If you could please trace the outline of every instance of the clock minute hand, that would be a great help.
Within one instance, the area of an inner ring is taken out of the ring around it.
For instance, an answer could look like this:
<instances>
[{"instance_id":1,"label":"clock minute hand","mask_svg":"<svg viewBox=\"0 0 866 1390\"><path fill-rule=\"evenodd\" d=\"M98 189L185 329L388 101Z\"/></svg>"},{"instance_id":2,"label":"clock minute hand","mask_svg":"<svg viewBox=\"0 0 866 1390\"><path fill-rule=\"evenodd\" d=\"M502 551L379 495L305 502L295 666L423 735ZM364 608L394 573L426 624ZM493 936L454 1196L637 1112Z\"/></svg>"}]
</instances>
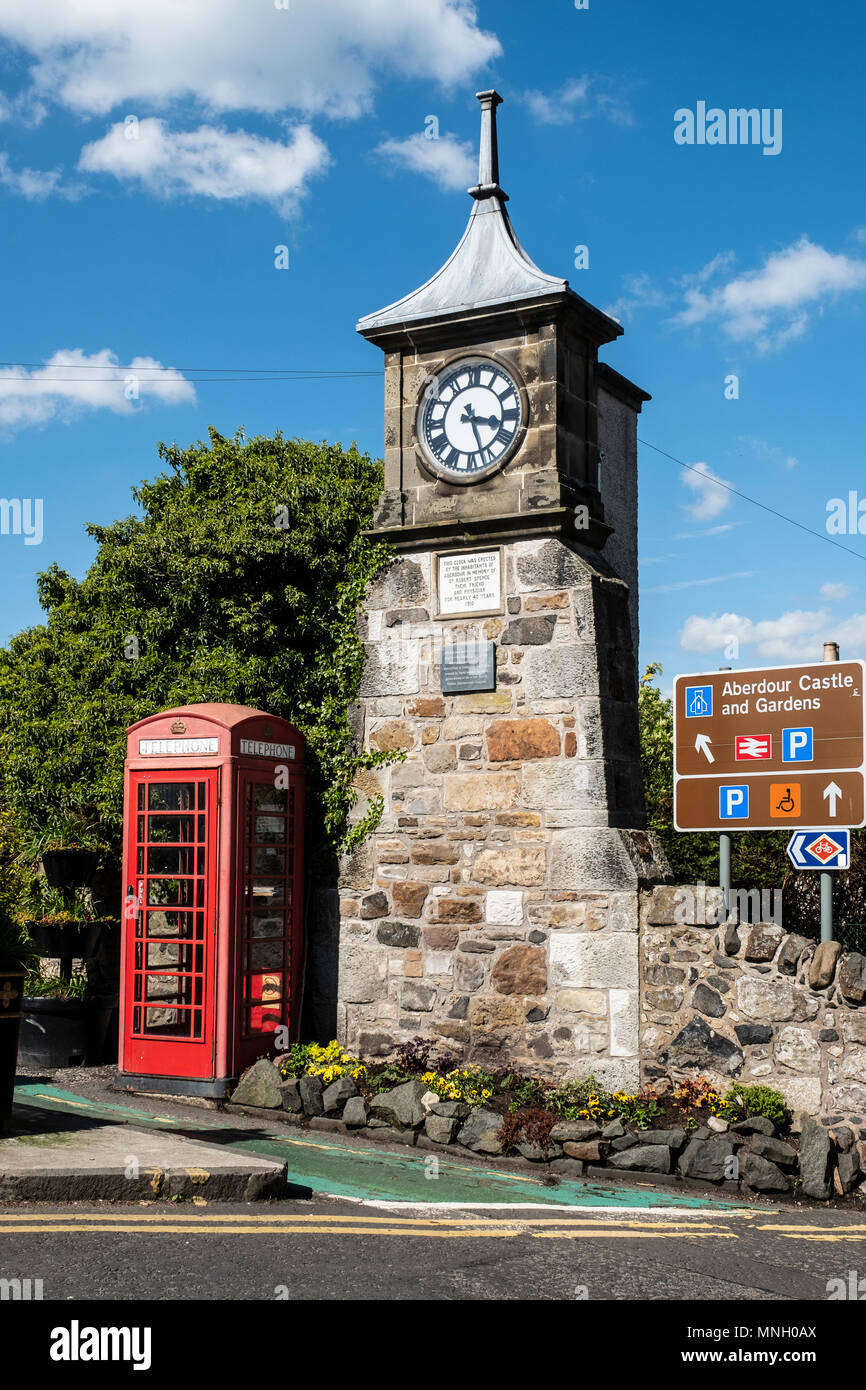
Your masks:
<instances>
[{"instance_id":1,"label":"clock minute hand","mask_svg":"<svg viewBox=\"0 0 866 1390\"><path fill-rule=\"evenodd\" d=\"M479 452L482 452L484 447L480 435L478 427L479 421L476 420L471 405L467 405L466 409L461 418L463 423L470 423L478 445Z\"/></svg>"}]
</instances>

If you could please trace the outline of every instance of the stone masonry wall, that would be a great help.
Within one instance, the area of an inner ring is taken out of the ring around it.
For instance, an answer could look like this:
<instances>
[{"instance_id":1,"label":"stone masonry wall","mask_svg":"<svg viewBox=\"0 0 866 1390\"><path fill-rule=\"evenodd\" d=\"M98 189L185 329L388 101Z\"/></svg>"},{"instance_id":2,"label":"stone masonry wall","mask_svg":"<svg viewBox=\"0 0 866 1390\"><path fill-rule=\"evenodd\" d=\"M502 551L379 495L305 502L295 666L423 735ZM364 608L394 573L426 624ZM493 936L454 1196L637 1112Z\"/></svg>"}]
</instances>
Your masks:
<instances>
[{"instance_id":1,"label":"stone masonry wall","mask_svg":"<svg viewBox=\"0 0 866 1390\"><path fill-rule=\"evenodd\" d=\"M641 895L641 1070L644 1083L662 1074L674 1077L704 1073L723 1091L735 1080L769 1086L783 1093L791 1109L836 1124L843 1120L866 1127L866 959L835 942L820 944L770 923L715 924L724 913L720 889L658 887Z\"/></svg>"},{"instance_id":2,"label":"stone masonry wall","mask_svg":"<svg viewBox=\"0 0 866 1390\"><path fill-rule=\"evenodd\" d=\"M328 927L316 929L323 969L338 969L336 1033L363 1055L383 1055L397 1042L418 1034L442 1037L463 1057L556 1075L595 1073L611 1085L635 1086L638 1078L638 886L661 877L666 868L643 824L637 753L636 695L626 586L552 538L505 546L505 615L467 623L433 621L429 551L396 561L374 587L366 604L367 659L355 729L367 748L404 750L405 761L361 775L359 815L377 795L385 801L380 829L340 868L338 949L328 954ZM439 668L441 642L470 637L496 641L497 689L489 694L442 695Z\"/></svg>"}]
</instances>

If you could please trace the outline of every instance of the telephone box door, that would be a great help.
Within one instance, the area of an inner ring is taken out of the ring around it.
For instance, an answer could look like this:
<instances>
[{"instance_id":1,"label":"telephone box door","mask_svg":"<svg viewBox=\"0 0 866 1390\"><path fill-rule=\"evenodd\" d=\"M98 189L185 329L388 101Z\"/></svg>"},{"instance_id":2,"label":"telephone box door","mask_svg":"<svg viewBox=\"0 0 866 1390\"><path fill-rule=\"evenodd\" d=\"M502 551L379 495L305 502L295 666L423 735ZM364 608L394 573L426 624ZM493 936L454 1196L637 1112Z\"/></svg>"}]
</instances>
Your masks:
<instances>
[{"instance_id":1,"label":"telephone box door","mask_svg":"<svg viewBox=\"0 0 866 1390\"><path fill-rule=\"evenodd\" d=\"M283 789L276 787L273 776L242 771L239 780L239 819L242 867L239 888L238 966L241 987L239 997L240 1020L238 1066L248 1065L262 1054L262 1045L279 1026L290 1026L298 971L299 910L301 893L299 832L303 822L296 784Z\"/></svg>"},{"instance_id":2,"label":"telephone box door","mask_svg":"<svg viewBox=\"0 0 866 1390\"><path fill-rule=\"evenodd\" d=\"M128 1072L195 1077L213 1076L214 1040L214 992L217 880L216 870L218 771L160 771L132 771L127 829L124 926L126 1039L123 1066Z\"/></svg>"}]
</instances>

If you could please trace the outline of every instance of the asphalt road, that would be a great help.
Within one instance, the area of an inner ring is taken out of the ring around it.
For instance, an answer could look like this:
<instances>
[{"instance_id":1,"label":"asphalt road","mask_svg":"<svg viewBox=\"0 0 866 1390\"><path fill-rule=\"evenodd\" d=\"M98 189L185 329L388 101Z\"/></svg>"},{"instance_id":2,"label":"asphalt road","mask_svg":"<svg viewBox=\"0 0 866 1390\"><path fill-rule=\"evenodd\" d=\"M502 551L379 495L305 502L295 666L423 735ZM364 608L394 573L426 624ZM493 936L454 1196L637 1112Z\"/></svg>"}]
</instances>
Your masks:
<instances>
[{"instance_id":1,"label":"asphalt road","mask_svg":"<svg viewBox=\"0 0 866 1390\"><path fill-rule=\"evenodd\" d=\"M44 1300L418 1300L608 1300L633 1301L828 1300L828 1282L866 1269L866 1221L852 1214L787 1207L746 1212L536 1211L395 1211L341 1200L248 1205L144 1206L0 1206L0 1278L42 1278Z\"/></svg>"}]
</instances>

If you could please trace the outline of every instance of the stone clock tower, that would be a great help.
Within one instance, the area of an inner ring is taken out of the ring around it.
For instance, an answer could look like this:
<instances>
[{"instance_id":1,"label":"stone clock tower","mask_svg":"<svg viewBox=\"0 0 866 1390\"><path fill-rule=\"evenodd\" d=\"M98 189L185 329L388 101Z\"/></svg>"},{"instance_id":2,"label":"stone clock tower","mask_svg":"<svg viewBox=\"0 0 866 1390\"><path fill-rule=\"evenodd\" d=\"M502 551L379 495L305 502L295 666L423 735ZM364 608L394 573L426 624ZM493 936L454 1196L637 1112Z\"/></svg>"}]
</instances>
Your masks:
<instances>
[{"instance_id":1,"label":"stone clock tower","mask_svg":"<svg viewBox=\"0 0 866 1390\"><path fill-rule=\"evenodd\" d=\"M638 1083L638 887L665 874L664 860L645 828L637 732L637 496L636 417L648 395L598 360L598 349L621 335L620 325L531 261L512 228L499 175L496 92L479 93L482 110L480 170L467 230L450 259L425 285L358 323L358 331L385 353L385 482L372 535L391 544L396 557L369 592L362 618L367 655L355 730L366 748L400 750L405 759L359 778L359 809L380 796L385 804L379 830L341 867L338 919L312 992L322 1029L327 975L336 980L337 1033L349 1045L371 1055L422 1032L467 1059L561 1075L594 1073L612 1086Z\"/></svg>"}]
</instances>

